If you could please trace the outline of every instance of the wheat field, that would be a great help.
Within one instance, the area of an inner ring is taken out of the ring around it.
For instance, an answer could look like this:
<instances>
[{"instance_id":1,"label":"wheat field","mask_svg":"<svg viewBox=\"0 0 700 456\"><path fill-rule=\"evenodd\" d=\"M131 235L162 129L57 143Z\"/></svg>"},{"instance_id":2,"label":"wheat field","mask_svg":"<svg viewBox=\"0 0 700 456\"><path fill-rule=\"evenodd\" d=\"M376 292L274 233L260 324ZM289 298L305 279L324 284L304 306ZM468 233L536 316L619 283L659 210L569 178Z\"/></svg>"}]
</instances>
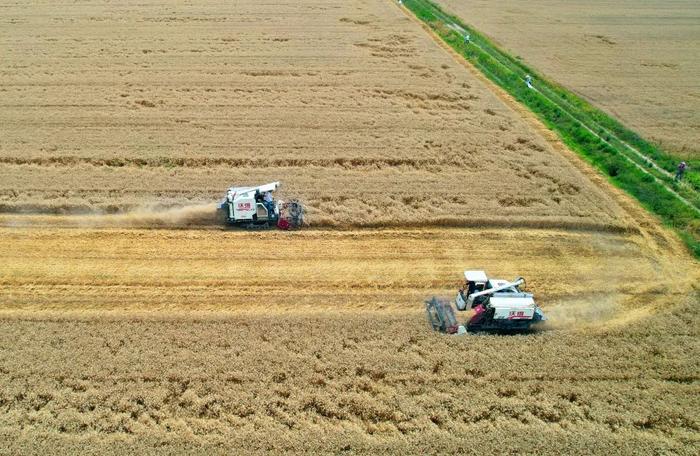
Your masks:
<instances>
[{"instance_id":1,"label":"wheat field","mask_svg":"<svg viewBox=\"0 0 700 456\"><path fill-rule=\"evenodd\" d=\"M625 225L618 204L594 185L545 138L428 37L390 1L329 2L202 2L170 8L156 0L129 5L52 2L3 5L6 67L0 75L2 106L0 113L0 209L4 212L116 212L146 207L200 204L220 199L228 186L282 180L286 195L303 199L309 208L309 222L322 226L400 226L430 223L555 223Z\"/></svg>"},{"instance_id":2,"label":"wheat field","mask_svg":"<svg viewBox=\"0 0 700 456\"><path fill-rule=\"evenodd\" d=\"M6 266L0 274L0 338L4 349L0 354L0 432L5 453L41 453L53 448L82 453L225 453L246 448L246 452L407 453L533 452L635 452L692 454L698 443L698 326L695 314L697 267L682 260L682 245L661 235L656 255L649 250L649 233L635 235L519 229L501 230L456 229L271 233L249 233L194 230L51 229L26 227L2 230L0 257ZM503 278L523 274L551 320L546 330L531 335L450 337L430 332L420 303L429 295L451 296L459 286L461 269L476 264Z\"/></svg>"},{"instance_id":3,"label":"wheat field","mask_svg":"<svg viewBox=\"0 0 700 456\"><path fill-rule=\"evenodd\" d=\"M432 40L393 0L188 2L32 2L0 2L0 41L4 64L0 81L0 454L697 454L700 444L700 350L697 313L699 269L678 238L564 147L535 118ZM462 270L480 268L501 279L522 275L550 320L543 330L528 334L455 337L433 333L426 323L422 302L433 295L451 298L459 287ZM229 185L282 180L282 197L300 197L309 209L309 225L299 232L221 230L214 218L215 203Z\"/></svg>"},{"instance_id":4,"label":"wheat field","mask_svg":"<svg viewBox=\"0 0 700 456\"><path fill-rule=\"evenodd\" d=\"M697 77L700 67L696 50L700 44L700 5L694 0L655 0L642 2L635 0L592 0L585 2L550 1L546 0L524 3L511 0L495 2L487 0L438 0L440 4L491 37L529 65L580 94L650 140L676 155L686 159L697 157L700 152L700 84Z\"/></svg>"}]
</instances>

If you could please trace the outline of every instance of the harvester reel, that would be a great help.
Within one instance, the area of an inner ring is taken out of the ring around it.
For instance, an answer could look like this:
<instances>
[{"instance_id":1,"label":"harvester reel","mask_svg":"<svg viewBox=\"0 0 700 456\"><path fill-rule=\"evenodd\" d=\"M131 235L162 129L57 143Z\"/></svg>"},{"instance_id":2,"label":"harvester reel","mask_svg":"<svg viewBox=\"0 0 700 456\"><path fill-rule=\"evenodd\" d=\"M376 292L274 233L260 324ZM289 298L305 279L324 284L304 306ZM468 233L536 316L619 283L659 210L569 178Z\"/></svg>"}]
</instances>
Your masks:
<instances>
[{"instance_id":1,"label":"harvester reel","mask_svg":"<svg viewBox=\"0 0 700 456\"><path fill-rule=\"evenodd\" d=\"M297 200L291 200L283 204L281 208L280 220L278 223L278 228L286 230L293 230L301 228L304 223L304 206Z\"/></svg>"},{"instance_id":2,"label":"harvester reel","mask_svg":"<svg viewBox=\"0 0 700 456\"><path fill-rule=\"evenodd\" d=\"M428 320L433 330L450 334L454 334L458 332L458 323L455 316L454 311L449 301L439 299L439 298L434 297L429 300L425 301Z\"/></svg>"}]
</instances>

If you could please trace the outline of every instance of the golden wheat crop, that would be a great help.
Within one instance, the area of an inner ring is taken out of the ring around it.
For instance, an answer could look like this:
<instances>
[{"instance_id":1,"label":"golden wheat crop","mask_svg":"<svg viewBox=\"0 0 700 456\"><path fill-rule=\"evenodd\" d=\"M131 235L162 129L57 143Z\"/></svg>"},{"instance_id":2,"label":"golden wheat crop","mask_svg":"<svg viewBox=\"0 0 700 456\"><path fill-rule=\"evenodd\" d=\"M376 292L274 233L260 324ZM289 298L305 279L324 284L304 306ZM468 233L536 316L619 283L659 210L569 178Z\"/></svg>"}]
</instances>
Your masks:
<instances>
[{"instance_id":1,"label":"golden wheat crop","mask_svg":"<svg viewBox=\"0 0 700 456\"><path fill-rule=\"evenodd\" d=\"M318 313L310 316L272 314L261 316L148 321L137 318L110 320L3 320L0 334L2 370L0 429L2 451L7 453L160 454L292 453L451 454L489 453L694 454L698 444L697 344L691 344L698 333L677 333L696 304L684 304L653 325L633 324L623 330L592 333L553 331L525 337L447 338L428 332L420 315Z\"/></svg>"}]
</instances>

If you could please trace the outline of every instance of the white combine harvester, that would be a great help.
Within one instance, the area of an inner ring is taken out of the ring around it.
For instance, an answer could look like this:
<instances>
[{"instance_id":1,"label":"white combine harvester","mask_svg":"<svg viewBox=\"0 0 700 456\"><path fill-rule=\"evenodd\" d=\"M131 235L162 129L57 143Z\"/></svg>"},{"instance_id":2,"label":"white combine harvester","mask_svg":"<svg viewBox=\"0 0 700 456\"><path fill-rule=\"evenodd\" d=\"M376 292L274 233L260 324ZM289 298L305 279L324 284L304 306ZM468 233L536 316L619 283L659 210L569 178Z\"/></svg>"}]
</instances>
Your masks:
<instances>
[{"instance_id":1,"label":"white combine harvester","mask_svg":"<svg viewBox=\"0 0 700 456\"><path fill-rule=\"evenodd\" d=\"M464 272L465 284L459 291L456 298L456 308L461 311L472 311L468 321L463 325L458 324L451 306L448 302L434 298L426 302L426 310L433 329L449 333L455 333L460 332L460 326L467 331L528 331L532 325L546 320L545 316L535 302L532 294L521 291L520 287L526 282L521 276L512 281L488 278L484 271L473 270Z\"/></svg>"},{"instance_id":2,"label":"white combine harvester","mask_svg":"<svg viewBox=\"0 0 700 456\"><path fill-rule=\"evenodd\" d=\"M287 230L300 228L303 224L304 209L301 203L296 200L285 202L275 200L273 194L280 186L279 181L255 187L232 187L228 189L225 197L218 207L219 219L225 224L231 226L239 226L251 229L263 229L275 226L280 229Z\"/></svg>"}]
</instances>

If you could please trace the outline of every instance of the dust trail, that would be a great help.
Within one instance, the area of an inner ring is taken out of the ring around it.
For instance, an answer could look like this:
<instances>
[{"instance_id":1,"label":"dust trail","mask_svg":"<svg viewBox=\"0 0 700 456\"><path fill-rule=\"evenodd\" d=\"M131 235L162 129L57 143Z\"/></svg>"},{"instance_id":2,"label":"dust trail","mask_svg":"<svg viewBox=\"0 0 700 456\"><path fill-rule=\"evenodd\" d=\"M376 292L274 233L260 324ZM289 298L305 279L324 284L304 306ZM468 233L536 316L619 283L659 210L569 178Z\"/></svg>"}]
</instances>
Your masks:
<instances>
[{"instance_id":1,"label":"dust trail","mask_svg":"<svg viewBox=\"0 0 700 456\"><path fill-rule=\"evenodd\" d=\"M565 298L557 302L555 302L543 309L547 318L544 329L573 329L603 325L613 320L619 315L622 310L621 303L621 297L614 293L608 294L588 295L582 298L578 297Z\"/></svg>"},{"instance_id":2,"label":"dust trail","mask_svg":"<svg viewBox=\"0 0 700 456\"><path fill-rule=\"evenodd\" d=\"M114 214L98 213L74 215L50 215L34 214L11 217L0 217L0 226L11 227L40 227L44 226L57 227L102 228L133 228L152 229L163 228L176 229L218 225L216 214L216 205L210 204L205 204L166 208L158 205L151 205L139 207L131 210Z\"/></svg>"},{"instance_id":3,"label":"dust trail","mask_svg":"<svg viewBox=\"0 0 700 456\"><path fill-rule=\"evenodd\" d=\"M79 223L83 226L104 228L113 227L144 228L184 228L196 226L209 226L217 224L216 215L216 207L212 204L202 204L164 209L154 206L138 208L128 212L116 214L78 217Z\"/></svg>"}]
</instances>

